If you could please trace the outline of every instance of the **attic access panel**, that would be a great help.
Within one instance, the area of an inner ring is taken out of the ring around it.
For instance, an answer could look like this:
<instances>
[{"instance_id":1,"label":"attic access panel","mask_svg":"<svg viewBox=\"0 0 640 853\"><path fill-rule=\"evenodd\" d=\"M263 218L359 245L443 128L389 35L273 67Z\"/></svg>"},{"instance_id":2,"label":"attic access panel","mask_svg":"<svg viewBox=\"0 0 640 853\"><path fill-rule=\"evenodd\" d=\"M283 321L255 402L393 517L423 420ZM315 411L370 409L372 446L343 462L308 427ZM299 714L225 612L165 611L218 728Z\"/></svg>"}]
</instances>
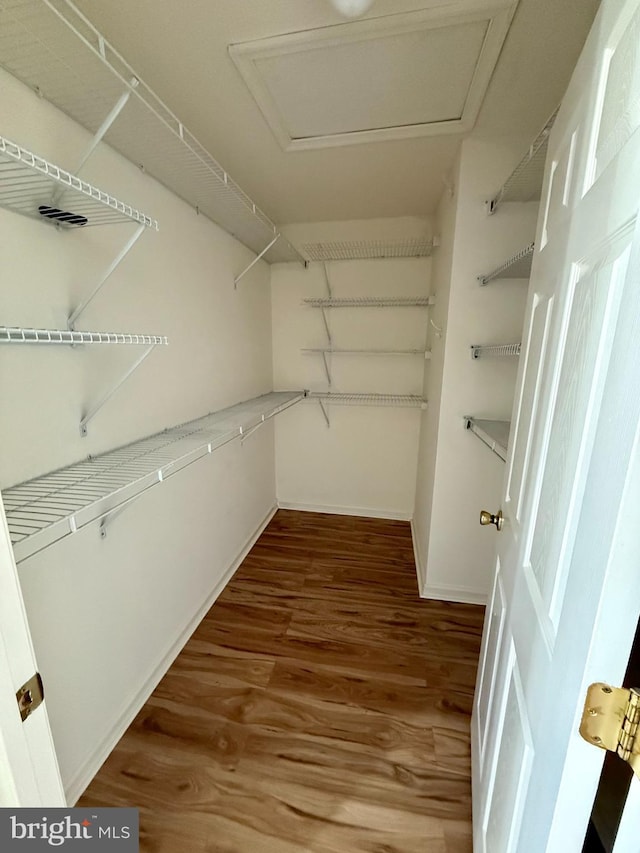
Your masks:
<instances>
[{"instance_id":1,"label":"attic access panel","mask_svg":"<svg viewBox=\"0 0 640 853\"><path fill-rule=\"evenodd\" d=\"M279 143L287 151L468 131L473 127L513 17L517 0L459 0L419 11L363 20L229 46L231 56Z\"/></svg>"}]
</instances>

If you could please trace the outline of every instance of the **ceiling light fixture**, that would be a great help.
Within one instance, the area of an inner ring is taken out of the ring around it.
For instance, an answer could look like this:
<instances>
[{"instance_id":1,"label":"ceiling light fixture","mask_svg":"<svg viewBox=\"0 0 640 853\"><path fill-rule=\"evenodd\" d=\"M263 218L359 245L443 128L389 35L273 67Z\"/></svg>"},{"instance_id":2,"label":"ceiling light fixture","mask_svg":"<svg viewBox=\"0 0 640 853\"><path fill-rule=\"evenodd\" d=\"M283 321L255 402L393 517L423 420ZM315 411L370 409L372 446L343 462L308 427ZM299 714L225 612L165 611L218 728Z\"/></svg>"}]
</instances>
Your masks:
<instances>
[{"instance_id":1,"label":"ceiling light fixture","mask_svg":"<svg viewBox=\"0 0 640 853\"><path fill-rule=\"evenodd\" d=\"M330 0L331 3L336 10L345 17L352 18L360 17L368 11L375 1L376 0Z\"/></svg>"}]
</instances>

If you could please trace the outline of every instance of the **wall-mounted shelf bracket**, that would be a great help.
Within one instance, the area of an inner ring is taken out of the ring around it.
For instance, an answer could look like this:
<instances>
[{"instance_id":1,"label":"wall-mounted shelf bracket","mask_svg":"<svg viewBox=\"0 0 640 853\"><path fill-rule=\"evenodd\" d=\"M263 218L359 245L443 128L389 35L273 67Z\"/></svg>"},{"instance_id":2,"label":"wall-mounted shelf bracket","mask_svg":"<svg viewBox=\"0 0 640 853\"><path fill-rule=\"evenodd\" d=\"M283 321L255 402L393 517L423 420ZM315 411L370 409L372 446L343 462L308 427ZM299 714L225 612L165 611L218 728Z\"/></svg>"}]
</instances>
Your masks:
<instances>
[{"instance_id":1,"label":"wall-mounted shelf bracket","mask_svg":"<svg viewBox=\"0 0 640 853\"><path fill-rule=\"evenodd\" d=\"M140 224L134 233L114 260L107 269L98 283L90 295L79 304L68 318L68 328L72 330L75 328L75 324L115 270L128 254L147 227L146 225Z\"/></svg>"},{"instance_id":2,"label":"wall-mounted shelf bracket","mask_svg":"<svg viewBox=\"0 0 640 853\"><path fill-rule=\"evenodd\" d=\"M111 127L127 103L133 90L138 84L138 78L132 77L129 82L129 88L120 97L92 138L87 148L82 156L76 169L76 174L80 171L105 135ZM64 188L60 187L55 190L52 199L52 204L58 206L61 199L64 193Z\"/></svg>"},{"instance_id":3,"label":"wall-mounted shelf bracket","mask_svg":"<svg viewBox=\"0 0 640 853\"><path fill-rule=\"evenodd\" d=\"M496 455L503 461L506 461L509 436L511 425L509 421L478 419L468 416L463 421L465 429L470 431L477 437Z\"/></svg>"},{"instance_id":4,"label":"wall-mounted shelf bracket","mask_svg":"<svg viewBox=\"0 0 640 853\"><path fill-rule=\"evenodd\" d=\"M327 409L322 399L318 399L318 403L326 423L328 429L330 427L330 421Z\"/></svg>"},{"instance_id":5,"label":"wall-mounted shelf bracket","mask_svg":"<svg viewBox=\"0 0 640 853\"><path fill-rule=\"evenodd\" d=\"M110 510L100 517L99 532L100 539L107 539L108 528L112 523L128 509L130 505L137 501L141 497L151 488L155 485L163 481L163 470L158 470L155 474L152 483L145 488L140 492L134 495L126 500L116 508Z\"/></svg>"},{"instance_id":6,"label":"wall-mounted shelf bracket","mask_svg":"<svg viewBox=\"0 0 640 853\"><path fill-rule=\"evenodd\" d=\"M333 295L326 261L323 261L322 266L328 299L332 299Z\"/></svg>"},{"instance_id":7,"label":"wall-mounted shelf bracket","mask_svg":"<svg viewBox=\"0 0 640 853\"><path fill-rule=\"evenodd\" d=\"M333 345L332 344L332 338L329 326L328 319L325 307L322 305L322 316L326 334L329 346Z\"/></svg>"},{"instance_id":8,"label":"wall-mounted shelf bracket","mask_svg":"<svg viewBox=\"0 0 640 853\"><path fill-rule=\"evenodd\" d=\"M89 423L102 408L154 350L157 345L166 345L168 342L166 338L160 337L150 339L151 341L144 352L125 373L119 380L88 412L82 419L80 423L80 435L84 438L87 434L87 428Z\"/></svg>"},{"instance_id":9,"label":"wall-mounted shelf bracket","mask_svg":"<svg viewBox=\"0 0 640 853\"><path fill-rule=\"evenodd\" d=\"M263 413L259 422L252 426L248 430L240 426L239 429L240 440L242 445L252 435L263 426L267 419Z\"/></svg>"},{"instance_id":10,"label":"wall-mounted shelf bracket","mask_svg":"<svg viewBox=\"0 0 640 853\"><path fill-rule=\"evenodd\" d=\"M116 120L128 102L133 91L139 84L137 77L131 77L128 82L129 87L120 97L99 128L94 135L87 149L82 157L76 170L79 171L89 158L92 153Z\"/></svg>"},{"instance_id":11,"label":"wall-mounted shelf bracket","mask_svg":"<svg viewBox=\"0 0 640 853\"><path fill-rule=\"evenodd\" d=\"M277 233L268 245L258 254L238 276L234 278L234 289L236 289L238 283L249 271L269 250L277 242L281 235Z\"/></svg>"}]
</instances>

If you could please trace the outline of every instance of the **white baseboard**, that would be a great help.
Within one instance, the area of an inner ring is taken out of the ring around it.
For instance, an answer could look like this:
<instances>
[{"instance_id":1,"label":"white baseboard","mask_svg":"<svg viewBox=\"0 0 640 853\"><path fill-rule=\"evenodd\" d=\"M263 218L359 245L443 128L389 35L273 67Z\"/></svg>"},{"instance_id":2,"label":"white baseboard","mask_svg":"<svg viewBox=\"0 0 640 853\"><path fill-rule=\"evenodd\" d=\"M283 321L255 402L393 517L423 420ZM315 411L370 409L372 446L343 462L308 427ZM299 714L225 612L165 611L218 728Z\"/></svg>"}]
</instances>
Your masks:
<instances>
[{"instance_id":1,"label":"white baseboard","mask_svg":"<svg viewBox=\"0 0 640 853\"><path fill-rule=\"evenodd\" d=\"M116 722L65 788L66 801L70 806L75 804L157 686L205 615L215 601L277 511L278 506L273 506L258 526L248 538L241 551L216 583L206 600L198 609L190 621L129 703Z\"/></svg>"},{"instance_id":2,"label":"white baseboard","mask_svg":"<svg viewBox=\"0 0 640 853\"><path fill-rule=\"evenodd\" d=\"M345 506L307 504L294 502L278 501L278 508L298 511L323 513L395 520L409 521L411 517L410 513L405 513L389 510L381 510L376 508Z\"/></svg>"},{"instance_id":3,"label":"white baseboard","mask_svg":"<svg viewBox=\"0 0 640 853\"><path fill-rule=\"evenodd\" d=\"M481 605L487 605L488 593L475 590L465 587L449 586L432 584L425 584L420 586L420 597L426 599L438 600Z\"/></svg>"},{"instance_id":4,"label":"white baseboard","mask_svg":"<svg viewBox=\"0 0 640 853\"><path fill-rule=\"evenodd\" d=\"M411 519L411 532L414 556L418 586L421 594L421 591L424 584L423 579L426 575L426 564L423 562L418 539L415 528L414 519Z\"/></svg>"},{"instance_id":5,"label":"white baseboard","mask_svg":"<svg viewBox=\"0 0 640 853\"><path fill-rule=\"evenodd\" d=\"M413 520L411 520L411 530L420 598L473 604L486 605L488 597L487 593L465 587L452 586L426 583L426 564L422 558Z\"/></svg>"}]
</instances>

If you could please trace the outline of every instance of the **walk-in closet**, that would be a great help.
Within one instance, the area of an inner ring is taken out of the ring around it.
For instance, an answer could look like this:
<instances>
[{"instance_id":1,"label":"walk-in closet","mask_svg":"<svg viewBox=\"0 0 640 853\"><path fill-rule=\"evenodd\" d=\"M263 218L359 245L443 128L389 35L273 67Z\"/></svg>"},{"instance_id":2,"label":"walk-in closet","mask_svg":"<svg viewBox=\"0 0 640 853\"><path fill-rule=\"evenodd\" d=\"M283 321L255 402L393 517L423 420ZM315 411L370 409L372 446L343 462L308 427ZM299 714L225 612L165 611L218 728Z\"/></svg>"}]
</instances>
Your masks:
<instances>
[{"instance_id":1,"label":"walk-in closet","mask_svg":"<svg viewBox=\"0 0 640 853\"><path fill-rule=\"evenodd\" d=\"M355 851L529 853L573 848L526 846L541 743L528 695L543 665L517 634L530 618L550 661L561 646L574 569L562 567L579 542L600 443L590 437L602 424L624 318L634 313L623 286L635 250L633 200L619 170L634 181L639 120L638 0L287 0L209 3L204 0L0 0L0 521L0 743L7 757L0 806L138 807L141 850L300 853ZM536 800L540 832L559 839L566 771L557 763L557 807ZM597 191L607 212L602 252L588 204ZM630 487L601 487L622 520ZM621 445L619 469L633 471L631 439ZM619 623L623 651L631 637L632 608ZM593 581L593 607L608 587ZM571 754L569 733L554 755ZM583 635L599 631L596 610Z\"/></svg>"}]
</instances>

